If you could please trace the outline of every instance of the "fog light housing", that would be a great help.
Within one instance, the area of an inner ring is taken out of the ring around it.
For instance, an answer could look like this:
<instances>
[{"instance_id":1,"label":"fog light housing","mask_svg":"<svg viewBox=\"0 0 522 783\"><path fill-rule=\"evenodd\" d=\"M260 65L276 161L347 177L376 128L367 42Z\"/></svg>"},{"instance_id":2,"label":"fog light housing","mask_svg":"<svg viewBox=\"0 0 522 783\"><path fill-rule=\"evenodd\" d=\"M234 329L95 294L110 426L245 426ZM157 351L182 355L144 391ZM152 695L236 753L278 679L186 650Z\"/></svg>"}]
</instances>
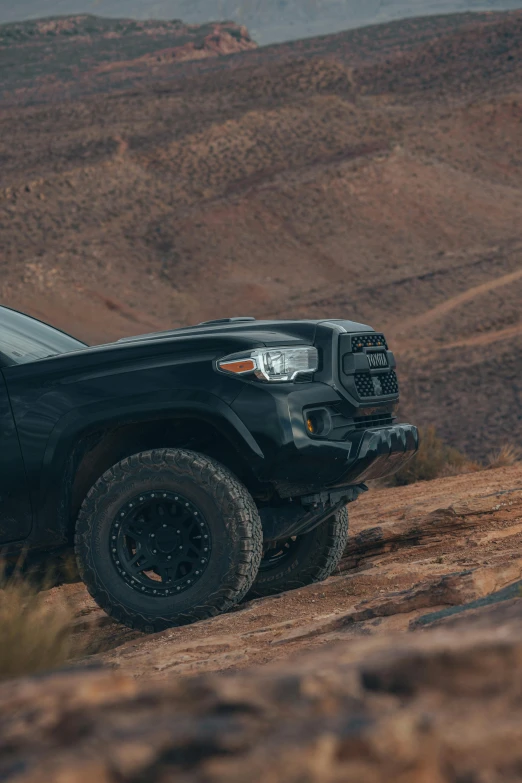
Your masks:
<instances>
[{"instance_id":1,"label":"fog light housing","mask_svg":"<svg viewBox=\"0 0 522 783\"><path fill-rule=\"evenodd\" d=\"M309 435L313 437L324 437L328 435L332 428L332 423L329 411L325 408L321 408L305 411L304 414L306 429Z\"/></svg>"}]
</instances>

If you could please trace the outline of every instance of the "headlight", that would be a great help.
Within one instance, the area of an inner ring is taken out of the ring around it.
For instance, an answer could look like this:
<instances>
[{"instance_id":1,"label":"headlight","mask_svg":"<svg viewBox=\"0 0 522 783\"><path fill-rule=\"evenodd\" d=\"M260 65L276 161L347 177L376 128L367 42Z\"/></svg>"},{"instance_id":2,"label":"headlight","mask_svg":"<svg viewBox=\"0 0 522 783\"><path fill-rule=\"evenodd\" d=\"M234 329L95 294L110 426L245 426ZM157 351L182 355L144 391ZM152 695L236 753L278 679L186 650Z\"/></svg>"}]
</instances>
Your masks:
<instances>
[{"instance_id":1,"label":"headlight","mask_svg":"<svg viewBox=\"0 0 522 783\"><path fill-rule=\"evenodd\" d=\"M242 354L226 357L217 362L218 369L224 372L240 375L254 374L260 380L275 382L293 381L299 375L314 372L318 369L319 361L318 352L316 348L309 346L300 346L298 347L285 347L269 349L258 349Z\"/></svg>"}]
</instances>

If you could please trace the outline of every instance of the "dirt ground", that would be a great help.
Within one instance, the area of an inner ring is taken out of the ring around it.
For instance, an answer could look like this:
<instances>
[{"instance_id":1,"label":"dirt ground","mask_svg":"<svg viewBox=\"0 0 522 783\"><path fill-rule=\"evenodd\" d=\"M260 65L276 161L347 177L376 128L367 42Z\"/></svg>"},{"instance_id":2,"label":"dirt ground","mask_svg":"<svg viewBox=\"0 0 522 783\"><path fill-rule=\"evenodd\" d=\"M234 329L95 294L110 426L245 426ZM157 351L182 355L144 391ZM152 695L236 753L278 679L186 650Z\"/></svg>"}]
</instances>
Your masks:
<instances>
[{"instance_id":1,"label":"dirt ground","mask_svg":"<svg viewBox=\"0 0 522 783\"><path fill-rule=\"evenodd\" d=\"M236 669L278 660L343 639L407 631L430 622L429 614L440 611L451 613L455 607L482 599L493 602L496 593L514 584L509 595L518 595L517 581L522 579L522 464L392 489L373 489L350 508L351 538L338 574L321 584L289 592L276 597L247 601L227 615L149 637L121 627L98 609L81 584L67 585L50 591L47 601L68 599L75 610L78 640L97 652L87 659L120 670L136 678L159 678Z\"/></svg>"}]
</instances>

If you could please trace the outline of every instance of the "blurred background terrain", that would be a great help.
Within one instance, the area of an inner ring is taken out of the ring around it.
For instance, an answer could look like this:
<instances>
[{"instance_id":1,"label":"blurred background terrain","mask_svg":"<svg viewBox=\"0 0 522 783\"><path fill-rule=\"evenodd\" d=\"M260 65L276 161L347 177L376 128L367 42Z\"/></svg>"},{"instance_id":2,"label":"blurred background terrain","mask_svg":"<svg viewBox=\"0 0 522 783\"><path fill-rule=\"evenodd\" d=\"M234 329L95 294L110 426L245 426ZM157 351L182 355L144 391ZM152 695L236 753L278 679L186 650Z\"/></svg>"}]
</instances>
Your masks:
<instances>
[{"instance_id":1,"label":"blurred background terrain","mask_svg":"<svg viewBox=\"0 0 522 783\"><path fill-rule=\"evenodd\" d=\"M0 26L0 301L40 316L92 343L228 315L352 318L386 331L398 355L403 395L402 415L424 426L435 425L446 441L479 461L492 449L522 439L522 239L519 228L522 211L522 11L412 18L284 44L257 47L246 28L234 22L190 26L183 22L140 21L81 15Z\"/></svg>"}]
</instances>

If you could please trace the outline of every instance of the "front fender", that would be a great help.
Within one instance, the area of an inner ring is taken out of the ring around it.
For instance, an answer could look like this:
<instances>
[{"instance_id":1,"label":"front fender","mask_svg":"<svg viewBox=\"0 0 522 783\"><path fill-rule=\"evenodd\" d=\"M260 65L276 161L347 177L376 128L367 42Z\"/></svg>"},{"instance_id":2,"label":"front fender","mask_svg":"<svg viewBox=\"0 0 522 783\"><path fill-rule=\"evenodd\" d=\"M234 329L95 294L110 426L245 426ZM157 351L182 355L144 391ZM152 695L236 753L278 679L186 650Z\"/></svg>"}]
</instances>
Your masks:
<instances>
[{"instance_id":1,"label":"front fender","mask_svg":"<svg viewBox=\"0 0 522 783\"><path fill-rule=\"evenodd\" d=\"M35 538L46 538L50 532L58 529L59 537L64 539L69 526L68 495L64 488L71 485L75 474L74 455L79 443L87 443L101 432L136 423L152 422L172 418L192 418L207 422L219 431L256 472L262 472L264 455L259 445L234 411L224 402L210 392L186 389L156 394L153 406L148 396L127 397L118 407L111 401L89 403L69 412L57 421L49 436L43 458L35 506L37 510L35 530Z\"/></svg>"}]
</instances>

